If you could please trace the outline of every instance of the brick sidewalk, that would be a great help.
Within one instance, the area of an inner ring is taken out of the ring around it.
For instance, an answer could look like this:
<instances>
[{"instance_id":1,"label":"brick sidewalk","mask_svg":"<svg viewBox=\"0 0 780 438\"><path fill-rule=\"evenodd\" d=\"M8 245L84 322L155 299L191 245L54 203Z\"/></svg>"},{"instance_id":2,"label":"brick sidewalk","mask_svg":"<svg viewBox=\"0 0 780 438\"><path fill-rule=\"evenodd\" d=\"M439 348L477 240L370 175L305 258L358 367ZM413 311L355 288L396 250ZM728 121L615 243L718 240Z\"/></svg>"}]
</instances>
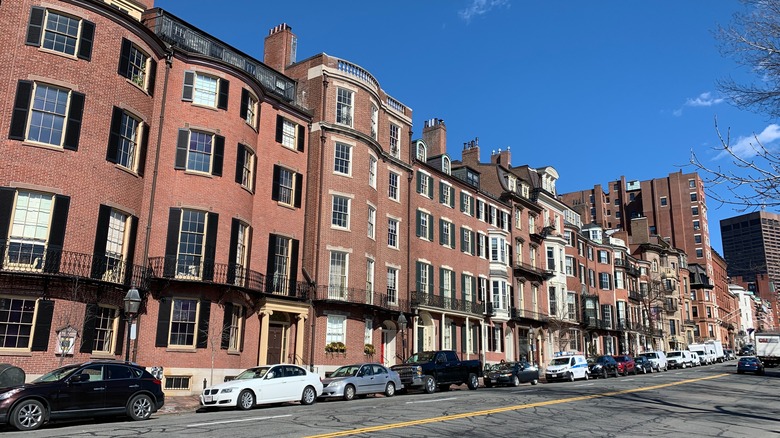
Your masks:
<instances>
[{"instance_id":1,"label":"brick sidewalk","mask_svg":"<svg viewBox=\"0 0 780 438\"><path fill-rule=\"evenodd\" d=\"M193 413L199 408L199 396L195 395L193 396L178 396L166 397L164 406L156 413L158 414Z\"/></svg>"}]
</instances>

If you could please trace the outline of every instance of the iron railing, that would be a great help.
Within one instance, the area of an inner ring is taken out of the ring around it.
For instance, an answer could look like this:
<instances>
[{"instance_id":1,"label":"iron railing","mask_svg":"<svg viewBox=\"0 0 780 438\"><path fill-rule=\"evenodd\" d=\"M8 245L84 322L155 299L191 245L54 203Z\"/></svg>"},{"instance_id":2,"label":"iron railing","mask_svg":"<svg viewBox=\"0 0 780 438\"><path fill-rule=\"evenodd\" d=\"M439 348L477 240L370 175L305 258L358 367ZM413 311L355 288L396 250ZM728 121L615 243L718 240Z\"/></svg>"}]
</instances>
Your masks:
<instances>
[{"instance_id":1,"label":"iron railing","mask_svg":"<svg viewBox=\"0 0 780 438\"><path fill-rule=\"evenodd\" d=\"M422 293L415 291L411 291L411 301L413 304L449 310L453 310L476 314L481 314L485 313L485 308L483 303L453 298L430 294Z\"/></svg>"},{"instance_id":2,"label":"iron railing","mask_svg":"<svg viewBox=\"0 0 780 438\"><path fill-rule=\"evenodd\" d=\"M544 322L549 320L549 316L545 314L516 307L512 307L510 311L511 318L516 319L522 319L520 318L530 319Z\"/></svg>"},{"instance_id":3,"label":"iron railing","mask_svg":"<svg viewBox=\"0 0 780 438\"><path fill-rule=\"evenodd\" d=\"M312 294L311 299L314 301L329 301L353 303L406 312L410 311L409 300L399 299L398 296L391 296L385 293L363 289L334 286L319 285L312 288Z\"/></svg>"}]
</instances>

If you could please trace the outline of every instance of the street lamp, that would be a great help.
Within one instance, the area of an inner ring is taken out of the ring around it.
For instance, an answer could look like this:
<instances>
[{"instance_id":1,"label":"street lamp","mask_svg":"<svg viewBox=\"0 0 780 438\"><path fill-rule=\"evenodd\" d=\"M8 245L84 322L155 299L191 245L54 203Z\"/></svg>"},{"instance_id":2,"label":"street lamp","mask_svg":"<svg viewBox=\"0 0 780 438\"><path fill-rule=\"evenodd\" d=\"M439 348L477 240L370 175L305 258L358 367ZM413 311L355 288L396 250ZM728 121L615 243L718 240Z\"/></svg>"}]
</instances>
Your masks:
<instances>
[{"instance_id":1,"label":"street lamp","mask_svg":"<svg viewBox=\"0 0 780 438\"><path fill-rule=\"evenodd\" d=\"M400 313L397 321L399 328L401 336L402 344L402 360L405 360L406 353L406 349L405 332L407 325L407 320L404 314Z\"/></svg>"},{"instance_id":2,"label":"street lamp","mask_svg":"<svg viewBox=\"0 0 780 438\"><path fill-rule=\"evenodd\" d=\"M124 307L127 323L127 335L126 342L125 361L129 362L132 321L138 313L141 302L139 291L135 288L131 288L124 298Z\"/></svg>"}]
</instances>

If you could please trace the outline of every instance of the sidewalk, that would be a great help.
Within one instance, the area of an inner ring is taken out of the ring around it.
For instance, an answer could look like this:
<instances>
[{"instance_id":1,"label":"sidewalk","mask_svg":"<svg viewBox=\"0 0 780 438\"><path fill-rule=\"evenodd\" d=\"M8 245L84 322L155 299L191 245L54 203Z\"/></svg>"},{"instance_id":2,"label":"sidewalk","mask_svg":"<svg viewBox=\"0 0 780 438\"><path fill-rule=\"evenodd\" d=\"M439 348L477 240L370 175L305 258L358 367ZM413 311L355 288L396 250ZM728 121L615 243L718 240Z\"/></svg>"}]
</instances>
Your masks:
<instances>
[{"instance_id":1,"label":"sidewalk","mask_svg":"<svg viewBox=\"0 0 780 438\"><path fill-rule=\"evenodd\" d=\"M199 395L194 395L192 396L176 396L166 397L164 406L156 413L161 415L165 414L188 413L194 413L199 407Z\"/></svg>"}]
</instances>

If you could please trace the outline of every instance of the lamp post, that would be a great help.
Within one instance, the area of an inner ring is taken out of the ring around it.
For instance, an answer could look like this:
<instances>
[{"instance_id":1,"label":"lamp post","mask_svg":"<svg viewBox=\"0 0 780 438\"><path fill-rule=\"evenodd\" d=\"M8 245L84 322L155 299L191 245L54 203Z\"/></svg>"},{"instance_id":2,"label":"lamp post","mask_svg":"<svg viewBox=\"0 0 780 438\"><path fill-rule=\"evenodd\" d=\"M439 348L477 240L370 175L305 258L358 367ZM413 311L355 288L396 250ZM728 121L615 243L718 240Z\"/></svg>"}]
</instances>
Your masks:
<instances>
[{"instance_id":1,"label":"lamp post","mask_svg":"<svg viewBox=\"0 0 780 438\"><path fill-rule=\"evenodd\" d=\"M130 351L130 347L132 323L133 320L138 313L141 302L139 291L135 288L131 288L124 298L124 307L127 323L127 335L126 342L125 361L129 363Z\"/></svg>"},{"instance_id":2,"label":"lamp post","mask_svg":"<svg viewBox=\"0 0 780 438\"><path fill-rule=\"evenodd\" d=\"M399 327L402 343L402 360L406 360L406 347L405 332L407 325L407 320L404 314L400 312L397 322Z\"/></svg>"}]
</instances>

